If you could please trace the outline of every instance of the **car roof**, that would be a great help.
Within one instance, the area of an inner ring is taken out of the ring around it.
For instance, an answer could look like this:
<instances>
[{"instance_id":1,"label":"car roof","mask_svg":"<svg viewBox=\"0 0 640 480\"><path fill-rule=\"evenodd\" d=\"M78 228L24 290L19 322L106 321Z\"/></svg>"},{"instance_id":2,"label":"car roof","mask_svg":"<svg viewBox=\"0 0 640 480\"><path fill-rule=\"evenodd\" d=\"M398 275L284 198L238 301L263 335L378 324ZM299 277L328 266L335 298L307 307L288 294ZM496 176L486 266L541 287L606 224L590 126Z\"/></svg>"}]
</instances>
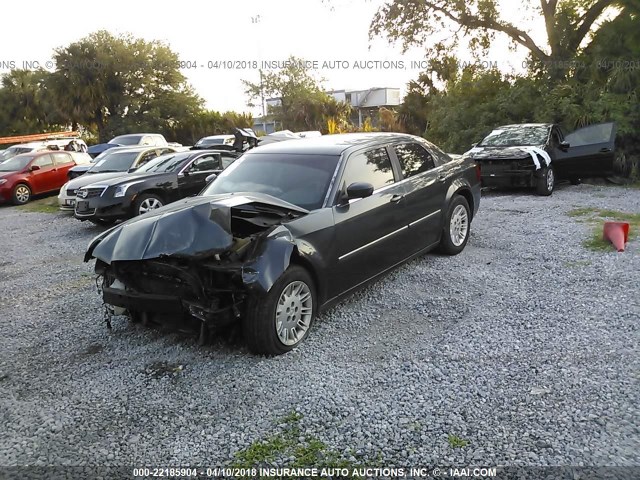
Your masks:
<instances>
[{"instance_id":1,"label":"car roof","mask_svg":"<svg viewBox=\"0 0 640 480\"><path fill-rule=\"evenodd\" d=\"M111 152L111 153L122 152L139 152L147 150L153 150L161 148L170 148L172 147L160 146L151 146L148 145L144 146L129 146L113 147L104 151L105 154ZM167 152L170 153L172 152Z\"/></svg>"},{"instance_id":2,"label":"car roof","mask_svg":"<svg viewBox=\"0 0 640 480\"><path fill-rule=\"evenodd\" d=\"M354 150L367 147L373 147L396 141L419 141L419 138L412 135L406 134L386 132L370 132L366 133L353 133L326 135L318 137L295 139L259 146L248 152L252 154L269 153L308 154L329 155L339 155L348 150Z\"/></svg>"},{"instance_id":3,"label":"car roof","mask_svg":"<svg viewBox=\"0 0 640 480\"><path fill-rule=\"evenodd\" d=\"M550 127L554 125L551 123L524 123L522 124L516 124L504 125L497 128L501 128L508 129L511 128L532 127Z\"/></svg>"}]
</instances>

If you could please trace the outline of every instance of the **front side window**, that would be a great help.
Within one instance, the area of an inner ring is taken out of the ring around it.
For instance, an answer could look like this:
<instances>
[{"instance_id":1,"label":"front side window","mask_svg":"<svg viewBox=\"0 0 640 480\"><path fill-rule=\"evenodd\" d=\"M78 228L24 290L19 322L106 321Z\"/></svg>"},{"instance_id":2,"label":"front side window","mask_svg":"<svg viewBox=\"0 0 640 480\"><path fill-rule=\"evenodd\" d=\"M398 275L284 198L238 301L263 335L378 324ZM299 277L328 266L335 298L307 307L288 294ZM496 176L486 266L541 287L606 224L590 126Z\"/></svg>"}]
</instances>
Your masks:
<instances>
[{"instance_id":1,"label":"front side window","mask_svg":"<svg viewBox=\"0 0 640 480\"><path fill-rule=\"evenodd\" d=\"M572 147L601 144L610 142L615 134L615 123L604 123L602 124L597 124L582 128L571 133L566 136L566 139Z\"/></svg>"},{"instance_id":2,"label":"front side window","mask_svg":"<svg viewBox=\"0 0 640 480\"><path fill-rule=\"evenodd\" d=\"M46 154L39 157L34 161L32 165L34 166L38 166L42 168L46 167L53 166L53 161L50 155Z\"/></svg>"},{"instance_id":3,"label":"front side window","mask_svg":"<svg viewBox=\"0 0 640 480\"><path fill-rule=\"evenodd\" d=\"M372 183L375 191L394 182L394 176L390 158L385 148L377 148L379 149L356 153L349 157L343 176L342 185L348 186L356 182Z\"/></svg>"},{"instance_id":4,"label":"front side window","mask_svg":"<svg viewBox=\"0 0 640 480\"><path fill-rule=\"evenodd\" d=\"M201 172L217 170L219 169L220 161L220 156L215 154L211 154L199 158L195 160L189 168L189 172Z\"/></svg>"},{"instance_id":5,"label":"front side window","mask_svg":"<svg viewBox=\"0 0 640 480\"><path fill-rule=\"evenodd\" d=\"M426 149L419 145L414 143L408 143L395 146L395 150L399 161L404 178L407 178L429 170L435 168L434 160L431 154Z\"/></svg>"}]
</instances>

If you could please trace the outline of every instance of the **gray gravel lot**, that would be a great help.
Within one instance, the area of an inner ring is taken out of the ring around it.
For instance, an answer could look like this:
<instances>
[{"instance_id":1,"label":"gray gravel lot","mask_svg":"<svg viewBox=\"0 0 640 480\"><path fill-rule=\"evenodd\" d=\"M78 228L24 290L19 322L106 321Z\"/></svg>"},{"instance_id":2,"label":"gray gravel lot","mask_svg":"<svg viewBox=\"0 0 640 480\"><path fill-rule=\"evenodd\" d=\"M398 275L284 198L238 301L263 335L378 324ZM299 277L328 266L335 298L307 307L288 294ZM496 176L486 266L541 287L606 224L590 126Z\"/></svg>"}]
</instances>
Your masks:
<instances>
[{"instance_id":1,"label":"gray gravel lot","mask_svg":"<svg viewBox=\"0 0 640 480\"><path fill-rule=\"evenodd\" d=\"M566 186L545 199L527 192L491 193L483 198L467 249L457 257L427 255L406 265L320 317L307 341L298 350L277 358L252 357L242 344L222 340L201 348L189 337L130 324L118 316L111 332L105 328L91 265L81 261L87 243L102 230L59 213L33 213L12 206L0 208L0 465L220 465L231 460L236 452L279 431L284 417L298 411L300 430L348 457L376 459L385 465L411 466L440 464L573 465L640 466L640 406L638 336L640 313L640 240L629 243L625 253L588 251L580 244L589 234L589 225L566 215L571 208L588 206L640 213L640 190L586 185ZM461 448L451 448L450 434L469 443Z\"/></svg>"}]
</instances>

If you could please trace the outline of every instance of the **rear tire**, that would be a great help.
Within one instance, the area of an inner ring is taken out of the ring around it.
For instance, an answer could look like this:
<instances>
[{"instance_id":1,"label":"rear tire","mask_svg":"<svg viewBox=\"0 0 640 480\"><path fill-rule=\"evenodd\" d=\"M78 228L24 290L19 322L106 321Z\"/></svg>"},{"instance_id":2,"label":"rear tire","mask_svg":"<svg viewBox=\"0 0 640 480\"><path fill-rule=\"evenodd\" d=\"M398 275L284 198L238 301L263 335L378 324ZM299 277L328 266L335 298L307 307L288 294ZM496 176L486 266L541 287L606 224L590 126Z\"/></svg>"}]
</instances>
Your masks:
<instances>
[{"instance_id":1,"label":"rear tire","mask_svg":"<svg viewBox=\"0 0 640 480\"><path fill-rule=\"evenodd\" d=\"M455 195L449 205L446 215L440 243L438 250L443 253L449 255L457 255L464 249L468 241L470 230L471 217L469 204L463 196L459 195Z\"/></svg>"},{"instance_id":2,"label":"rear tire","mask_svg":"<svg viewBox=\"0 0 640 480\"><path fill-rule=\"evenodd\" d=\"M550 196L553 192L555 184L555 176L553 168L549 166L542 170L543 171L541 176L537 179L536 188L537 194L541 196Z\"/></svg>"},{"instance_id":3,"label":"rear tire","mask_svg":"<svg viewBox=\"0 0 640 480\"><path fill-rule=\"evenodd\" d=\"M250 350L256 354L275 355L283 354L295 348L305 340L313 323L316 313L317 303L314 283L309 273L302 267L295 265L290 265L283 275L278 279L267 293L251 295L247 302L247 306L242 323L244 336Z\"/></svg>"},{"instance_id":4,"label":"rear tire","mask_svg":"<svg viewBox=\"0 0 640 480\"><path fill-rule=\"evenodd\" d=\"M30 188L24 183L20 183L14 187L12 200L15 205L23 205L29 202L31 198L32 193Z\"/></svg>"}]
</instances>

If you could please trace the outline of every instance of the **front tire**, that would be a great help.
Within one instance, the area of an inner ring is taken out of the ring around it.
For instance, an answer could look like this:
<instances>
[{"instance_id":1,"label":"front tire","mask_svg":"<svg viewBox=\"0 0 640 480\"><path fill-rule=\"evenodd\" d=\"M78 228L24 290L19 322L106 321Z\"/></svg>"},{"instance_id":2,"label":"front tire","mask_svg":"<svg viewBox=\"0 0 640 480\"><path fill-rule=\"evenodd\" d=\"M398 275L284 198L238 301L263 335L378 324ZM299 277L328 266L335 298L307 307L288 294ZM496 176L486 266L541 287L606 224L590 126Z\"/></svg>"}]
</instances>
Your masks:
<instances>
[{"instance_id":1,"label":"front tire","mask_svg":"<svg viewBox=\"0 0 640 480\"><path fill-rule=\"evenodd\" d=\"M23 205L29 202L31 198L32 193L30 188L26 184L20 183L14 187L12 200L15 205Z\"/></svg>"},{"instance_id":2,"label":"front tire","mask_svg":"<svg viewBox=\"0 0 640 480\"><path fill-rule=\"evenodd\" d=\"M468 241L470 230L471 217L469 204L463 196L455 195L448 207L441 239L439 249L443 253L450 255L457 255L464 249Z\"/></svg>"},{"instance_id":3,"label":"front tire","mask_svg":"<svg viewBox=\"0 0 640 480\"><path fill-rule=\"evenodd\" d=\"M550 196L553 192L555 184L555 176L553 168L551 166L547 166L543 171L541 176L537 179L536 188L537 194L541 196Z\"/></svg>"},{"instance_id":4,"label":"front tire","mask_svg":"<svg viewBox=\"0 0 640 480\"><path fill-rule=\"evenodd\" d=\"M302 343L307 337L316 315L317 303L314 283L309 273L302 267L295 265L291 265L266 294L254 294L248 300L247 307L242 324L245 339L250 350L256 354L277 355L290 351Z\"/></svg>"},{"instance_id":5,"label":"front tire","mask_svg":"<svg viewBox=\"0 0 640 480\"><path fill-rule=\"evenodd\" d=\"M138 197L135 202L134 209L134 216L138 216L161 207L164 206L164 200L157 195L153 194L143 194Z\"/></svg>"}]
</instances>

